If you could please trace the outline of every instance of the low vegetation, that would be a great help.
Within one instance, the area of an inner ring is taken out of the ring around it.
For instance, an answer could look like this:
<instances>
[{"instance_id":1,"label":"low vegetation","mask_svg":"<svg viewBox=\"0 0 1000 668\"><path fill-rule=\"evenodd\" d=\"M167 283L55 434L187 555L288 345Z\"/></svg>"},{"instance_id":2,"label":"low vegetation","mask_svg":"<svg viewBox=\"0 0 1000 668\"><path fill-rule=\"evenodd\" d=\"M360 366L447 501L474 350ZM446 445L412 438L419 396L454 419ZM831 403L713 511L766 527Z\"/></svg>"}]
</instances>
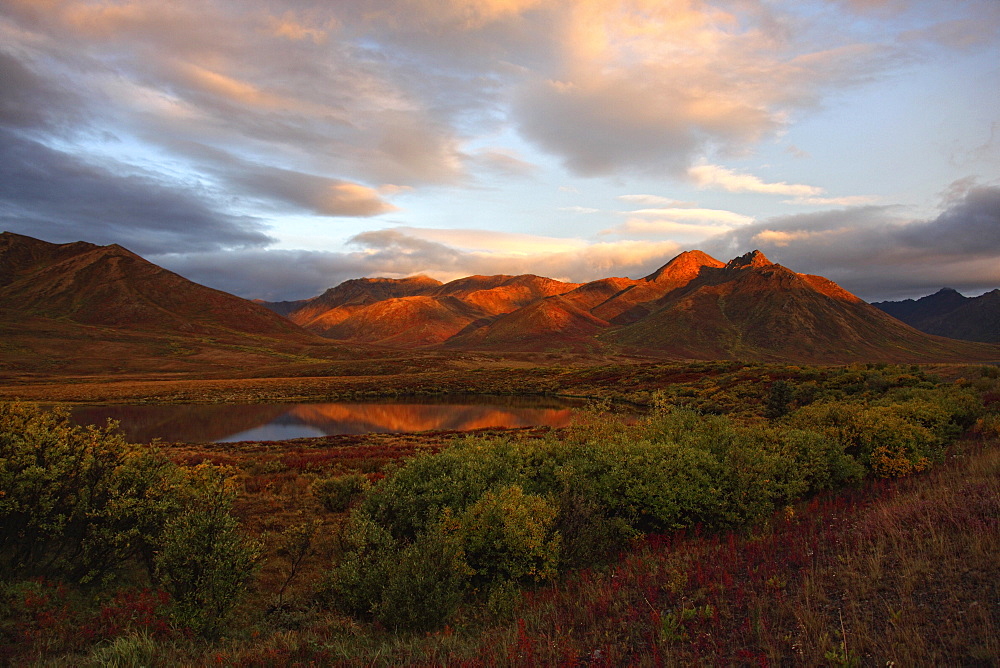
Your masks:
<instances>
[{"instance_id":1,"label":"low vegetation","mask_svg":"<svg viewBox=\"0 0 1000 668\"><path fill-rule=\"evenodd\" d=\"M605 400L570 429L495 431L462 436L353 437L340 445L127 445L112 427L72 427L64 414L17 403L0 405L0 653L16 664L239 665L460 663L469 665L691 663L840 665L987 664L999 657L997 540L1000 511L1000 376L996 367L966 367L956 381L944 382L918 367L863 365L825 368L715 364L637 368L626 386L617 367L575 371L580 383L602 388ZM624 394L652 409L639 421L618 418L607 398Z\"/></svg>"}]
</instances>

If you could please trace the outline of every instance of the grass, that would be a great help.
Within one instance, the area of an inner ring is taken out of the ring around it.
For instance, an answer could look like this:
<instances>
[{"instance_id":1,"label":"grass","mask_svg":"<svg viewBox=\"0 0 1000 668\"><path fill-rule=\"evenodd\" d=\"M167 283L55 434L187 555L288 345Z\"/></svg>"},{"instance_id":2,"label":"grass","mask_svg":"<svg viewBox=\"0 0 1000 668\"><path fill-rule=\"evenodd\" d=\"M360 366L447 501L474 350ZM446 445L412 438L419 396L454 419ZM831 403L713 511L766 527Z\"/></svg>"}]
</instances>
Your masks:
<instances>
[{"instance_id":1,"label":"grass","mask_svg":"<svg viewBox=\"0 0 1000 668\"><path fill-rule=\"evenodd\" d=\"M152 665L276 666L281 665L417 665L516 666L529 665L654 666L724 665L893 666L923 665L992 666L1000 657L1000 530L1000 445L995 437L961 441L944 465L909 479L869 481L858 488L825 494L777 512L768 523L740 532L701 536L699 532L646 537L603 569L581 570L555 584L526 592L504 618L499 620L474 607L464 610L450 627L430 634L394 634L309 605L306 587L286 607L247 618L246 626L212 646L140 631L98 646L88 656L56 660L54 665L86 665L111 656L156 656Z\"/></svg>"},{"instance_id":2,"label":"grass","mask_svg":"<svg viewBox=\"0 0 1000 668\"><path fill-rule=\"evenodd\" d=\"M998 534L1000 511L1000 453L994 444L925 476L898 482L872 482L859 489L825 496L777 514L770 524L745 535L651 537L643 548L623 557L608 573L583 573L558 587L533 593L518 614L516 623L494 630L477 651L487 665L511 663L510 647L545 664L586 659L608 665L642 664L693 665L701 664L824 665L992 665L1000 656Z\"/></svg>"},{"instance_id":3,"label":"grass","mask_svg":"<svg viewBox=\"0 0 1000 668\"><path fill-rule=\"evenodd\" d=\"M235 509L249 532L265 540L268 558L226 638L210 643L195 640L168 624L157 594L124 574L115 592L66 592L58 583L40 582L8 587L0 601L0 663L11 665L498 665L996 665L1000 658L1000 526L1000 399L994 377L948 368L953 380L978 387L993 412L951 450L945 463L921 474L897 480L872 480L852 489L820 495L779 511L764 524L728 533L689 532L645 537L603 567L574 571L554 584L525 592L497 617L478 602L465 606L446 629L427 634L398 634L316 606L314 593L330 563L337 559L343 514L325 510L313 490L317 481L359 474L375 482L396 462L420 452L448 447L455 433L349 436L281 443L163 444L172 459L187 464L208 461L233 467L241 490ZM651 364L529 370L509 381L514 386L559 379L569 391L653 393L665 389L670 402L732 413L759 409L770 382L791 379L800 387L816 381L824 392L854 394L883 391L886 378L904 387L933 381L927 369L879 369L872 367L803 367L706 363L685 365ZM301 535L313 521L319 524L304 544ZM522 430L523 438L537 438L542 432Z\"/></svg>"},{"instance_id":4,"label":"grass","mask_svg":"<svg viewBox=\"0 0 1000 668\"><path fill-rule=\"evenodd\" d=\"M283 632L279 648L273 639L263 645L275 658L342 662L346 665L744 665L995 665L1000 655L1000 569L995 556L1000 553L1000 453L995 442L965 442L949 463L927 474L898 481L871 481L857 489L824 495L777 513L768 524L743 532L709 536L681 534L649 537L606 569L581 571L553 586L526 593L505 622L486 621L479 611L468 611L452 627L430 635L398 636L362 628L339 619L325 627ZM219 654L227 665L257 665L253 648L245 646Z\"/></svg>"}]
</instances>

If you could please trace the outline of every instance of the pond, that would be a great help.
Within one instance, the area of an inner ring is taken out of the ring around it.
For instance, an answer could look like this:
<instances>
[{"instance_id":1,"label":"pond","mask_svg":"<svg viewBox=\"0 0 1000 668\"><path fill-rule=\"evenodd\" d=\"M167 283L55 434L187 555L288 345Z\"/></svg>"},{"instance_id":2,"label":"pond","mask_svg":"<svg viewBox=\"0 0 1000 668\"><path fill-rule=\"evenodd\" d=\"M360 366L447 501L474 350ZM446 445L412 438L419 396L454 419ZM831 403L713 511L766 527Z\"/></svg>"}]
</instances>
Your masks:
<instances>
[{"instance_id":1,"label":"pond","mask_svg":"<svg viewBox=\"0 0 1000 668\"><path fill-rule=\"evenodd\" d=\"M219 442L279 440L330 435L376 433L408 433L424 431L463 431L491 427L511 428L540 426L563 427L570 425L573 413L586 405L586 401L541 397L508 397L451 396L440 398L411 398L389 401L347 402L327 403L132 405L78 406L71 409L72 419L79 424L104 424L108 418L118 421L129 442L144 443L157 439L169 442Z\"/></svg>"}]
</instances>

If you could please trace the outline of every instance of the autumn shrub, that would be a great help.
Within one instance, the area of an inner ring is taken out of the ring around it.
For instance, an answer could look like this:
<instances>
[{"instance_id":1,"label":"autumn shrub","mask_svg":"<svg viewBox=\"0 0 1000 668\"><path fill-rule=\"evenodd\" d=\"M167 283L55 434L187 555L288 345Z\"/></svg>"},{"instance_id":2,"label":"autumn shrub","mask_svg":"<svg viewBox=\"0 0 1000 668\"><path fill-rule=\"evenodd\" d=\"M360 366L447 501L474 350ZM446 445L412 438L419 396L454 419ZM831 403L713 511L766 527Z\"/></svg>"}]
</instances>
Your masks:
<instances>
[{"instance_id":1,"label":"autumn shrub","mask_svg":"<svg viewBox=\"0 0 1000 668\"><path fill-rule=\"evenodd\" d=\"M355 500L359 498L368 485L368 479L362 474L348 474L343 476L319 479L312 484L312 492L322 506L331 512L337 513L346 511Z\"/></svg>"},{"instance_id":2,"label":"autumn shrub","mask_svg":"<svg viewBox=\"0 0 1000 668\"><path fill-rule=\"evenodd\" d=\"M163 588L170 593L176 621L203 636L210 637L218 635L229 613L246 591L248 581L256 569L263 549L261 543L244 535L231 511L235 493L234 483L225 470L207 465L200 465L187 472L188 483L183 510L168 521L164 527L155 561L156 574Z\"/></svg>"},{"instance_id":3,"label":"autumn shrub","mask_svg":"<svg viewBox=\"0 0 1000 668\"><path fill-rule=\"evenodd\" d=\"M554 523L558 510L541 496L527 494L516 484L487 492L466 510L459 519L459 534L464 549L466 561L470 566L473 585L482 588L491 596L503 589L507 583L538 582L550 579L556 574L559 560L560 536L554 530Z\"/></svg>"},{"instance_id":4,"label":"autumn shrub","mask_svg":"<svg viewBox=\"0 0 1000 668\"><path fill-rule=\"evenodd\" d=\"M13 666L20 662L27 663L29 655L47 652L61 652L76 651L85 645L94 635L93 631L84 624L81 612L81 597L63 583L39 577L11 582L0 582L0 655Z\"/></svg>"},{"instance_id":5,"label":"autumn shrub","mask_svg":"<svg viewBox=\"0 0 1000 668\"><path fill-rule=\"evenodd\" d=\"M73 426L65 410L43 411L30 404L0 404L0 562L6 575L59 575L86 583L107 575L136 556L150 566L158 531L180 506L175 487L178 480L176 467L151 448L127 444L111 422L104 428Z\"/></svg>"},{"instance_id":6,"label":"autumn shrub","mask_svg":"<svg viewBox=\"0 0 1000 668\"><path fill-rule=\"evenodd\" d=\"M935 396L937 403L924 400L915 400L876 404L841 401L820 402L801 409L789 417L790 424L800 428L817 430L841 444L845 453L851 455L875 474L884 477L902 476L925 469L934 461L938 461L943 457L946 446L959 430L976 412L974 406L966 406L959 400L941 394Z\"/></svg>"},{"instance_id":7,"label":"autumn shrub","mask_svg":"<svg viewBox=\"0 0 1000 668\"><path fill-rule=\"evenodd\" d=\"M769 420L710 415L672 405L674 394L653 395L654 411L633 425L592 412L567 432L539 438L468 438L439 453L419 455L387 473L351 511L342 557L331 572L329 593L342 609L400 627L425 629L444 624L463 602L477 597L497 612L516 597L518 588L554 577L559 569L594 564L642 534L662 534L695 527L711 531L747 526L808 495L855 483L869 472L884 478L917 473L943 457L945 448L982 410L975 396L958 388L937 390L896 385L897 369L860 367L839 373L837 386L856 395L849 399L824 397L784 414L773 409ZM795 396L788 384L779 385L773 408L790 408ZM436 622L420 621L415 611L423 605Z\"/></svg>"}]
</instances>

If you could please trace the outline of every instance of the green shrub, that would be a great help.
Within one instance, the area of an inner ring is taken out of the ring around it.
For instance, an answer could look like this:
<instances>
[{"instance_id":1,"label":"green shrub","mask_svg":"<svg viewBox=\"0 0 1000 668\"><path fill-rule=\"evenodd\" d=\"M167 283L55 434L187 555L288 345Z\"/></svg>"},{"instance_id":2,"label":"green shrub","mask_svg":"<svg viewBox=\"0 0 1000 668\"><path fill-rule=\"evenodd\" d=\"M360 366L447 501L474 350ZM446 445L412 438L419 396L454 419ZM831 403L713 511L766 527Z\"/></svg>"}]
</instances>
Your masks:
<instances>
[{"instance_id":1,"label":"green shrub","mask_svg":"<svg viewBox=\"0 0 1000 668\"><path fill-rule=\"evenodd\" d=\"M406 462L374 486L353 506L344 536L344 551L328 577L328 590L334 602L345 611L375 619L395 628L427 630L444 624L470 595L484 599L494 613L511 610L521 587L554 577L560 568L595 564L636 535L702 526L709 530L745 526L808 494L856 482L868 471L880 476L904 475L921 470L940 457L950 440L983 409L975 394L960 388L899 387L897 368L853 368L834 373L836 393L811 381L802 397L783 381L774 381L769 422L755 409L743 420L673 407L667 394L656 392L652 414L632 426L593 412L567 432L529 440L468 438L439 453L422 455ZM733 386L732 397L751 396L761 385ZM809 404L784 415L794 401Z\"/></svg>"},{"instance_id":2,"label":"green shrub","mask_svg":"<svg viewBox=\"0 0 1000 668\"><path fill-rule=\"evenodd\" d=\"M342 476L317 480L312 486L312 491L323 507L332 512L338 513L346 511L354 501L358 499L368 486L368 479L362 474L349 474Z\"/></svg>"},{"instance_id":3,"label":"green shrub","mask_svg":"<svg viewBox=\"0 0 1000 668\"><path fill-rule=\"evenodd\" d=\"M341 560L328 575L323 594L335 605L346 612L363 617L370 617L390 627L417 630L428 630L439 627L447 621L461 603L466 593L471 570L465 560L457 522L446 511L440 520L423 532L412 542L397 540L362 514L354 513L345 535L346 550Z\"/></svg>"},{"instance_id":4,"label":"green shrub","mask_svg":"<svg viewBox=\"0 0 1000 668\"><path fill-rule=\"evenodd\" d=\"M190 471L188 494L184 509L167 523L161 537L161 546L155 558L156 573L163 588L171 594L175 621L206 637L215 637L223 627L226 617L246 590L248 580L257 568L263 545L243 535L230 509L236 492L225 471L213 466L199 465Z\"/></svg>"},{"instance_id":5,"label":"green shrub","mask_svg":"<svg viewBox=\"0 0 1000 668\"><path fill-rule=\"evenodd\" d=\"M777 419L782 417L789 412L791 403L794 399L796 395L795 389L791 384L784 380L779 379L772 383L765 403L764 416L769 419Z\"/></svg>"},{"instance_id":6,"label":"green shrub","mask_svg":"<svg viewBox=\"0 0 1000 668\"><path fill-rule=\"evenodd\" d=\"M176 492L177 468L152 448L128 445L111 422L105 428L74 426L65 410L43 411L30 404L0 404L0 564L7 575L52 574L86 582L108 574L138 555L150 566L154 544L166 518L174 514L181 504Z\"/></svg>"},{"instance_id":7,"label":"green shrub","mask_svg":"<svg viewBox=\"0 0 1000 668\"><path fill-rule=\"evenodd\" d=\"M488 491L462 514L458 534L464 546L467 562L473 570L473 583L488 590L497 583L539 581L550 579L555 575L559 558L560 536L553 530L557 509L540 496L526 494L517 484L494 491Z\"/></svg>"},{"instance_id":8,"label":"green shrub","mask_svg":"<svg viewBox=\"0 0 1000 668\"><path fill-rule=\"evenodd\" d=\"M472 571L465 559L461 533L455 524L445 517L398 552L392 565L384 564L381 570L386 574L378 600L373 607L374 617L387 627L423 631L439 628L450 619L465 597Z\"/></svg>"},{"instance_id":9,"label":"green shrub","mask_svg":"<svg viewBox=\"0 0 1000 668\"><path fill-rule=\"evenodd\" d=\"M467 439L440 453L418 455L372 489L359 506L360 511L380 525L388 529L393 537L412 540L428 526L438 521L444 508L448 508L458 513L493 487L517 483L523 477L524 453L508 441L498 441Z\"/></svg>"}]
</instances>

